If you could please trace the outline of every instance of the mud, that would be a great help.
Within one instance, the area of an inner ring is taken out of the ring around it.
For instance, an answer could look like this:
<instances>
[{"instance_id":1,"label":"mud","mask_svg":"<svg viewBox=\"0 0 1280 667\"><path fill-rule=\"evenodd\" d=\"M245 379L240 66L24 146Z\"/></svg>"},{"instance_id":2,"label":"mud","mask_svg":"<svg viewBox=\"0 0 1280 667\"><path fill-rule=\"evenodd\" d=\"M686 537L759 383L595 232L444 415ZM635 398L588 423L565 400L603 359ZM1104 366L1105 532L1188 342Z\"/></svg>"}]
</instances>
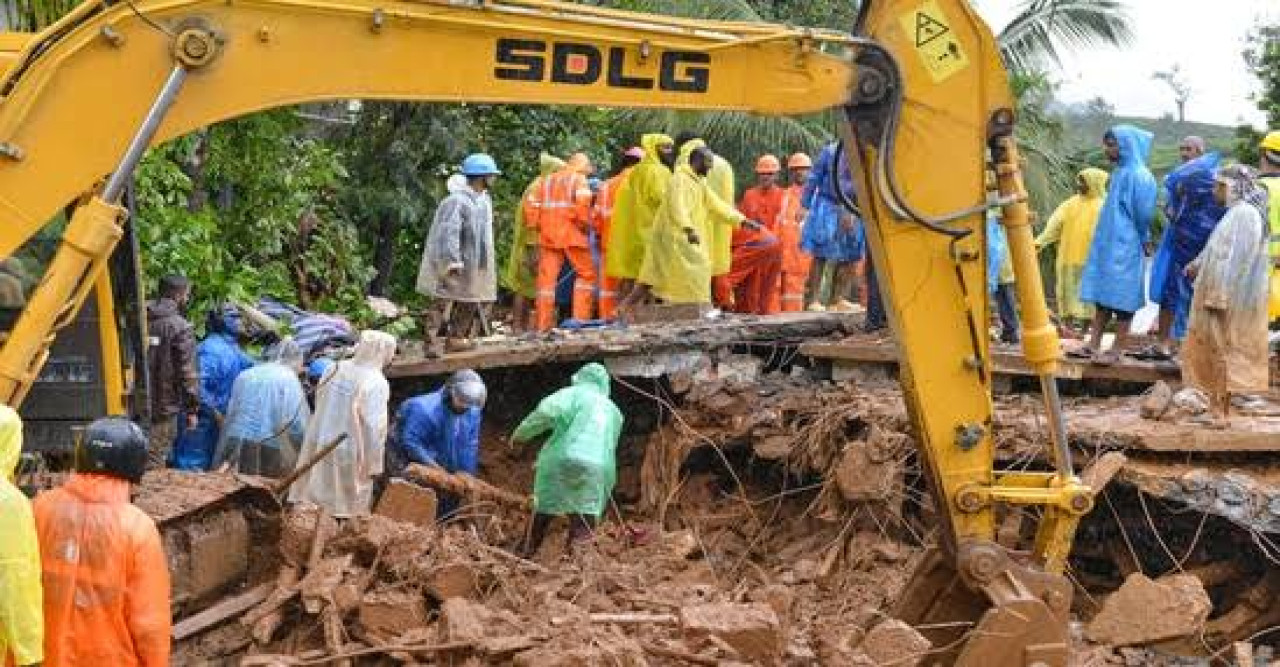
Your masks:
<instances>
[{"instance_id":1,"label":"mud","mask_svg":"<svg viewBox=\"0 0 1280 667\"><path fill-rule=\"evenodd\" d=\"M526 528L523 514L487 502L467 505L458 520L439 527L423 520L422 503L405 499L397 509L354 521L322 523L322 552L311 559L317 513L305 509L285 515L274 564L298 567L297 594L280 607L280 623L266 638L253 639L250 626L233 621L181 646L179 656L257 657L284 665L329 657L368 665L411 661L439 664L596 665L755 664L807 665L928 664L928 641L888 614L925 547L936 540L936 516L924 486L900 392L889 381L852 384L824 381L805 368L722 357L665 378L618 381L613 391L629 419L620 449L616 501L592 543L570 554L560 525L531 562L512 555ZM1251 533L1232 521L1134 483L1135 470L1162 481L1188 470L1185 463L1138 455L1083 522L1070 573L1078 585L1074 616L1081 630L1072 664L1179 664L1169 655L1206 653L1264 628L1280 583ZM1110 598L1132 574L1157 579L1184 569L1199 579L1211 610L1195 614L1197 646L1166 643L1186 633L1158 632L1123 637L1124 597ZM530 370L494 399L483 436L481 479L518 494L531 489L534 449L509 446L509 430L536 399L564 380L558 370ZM997 440L1000 461L1009 468L1042 469L1047 459L1042 420L1034 397L1015 396L998 399ZM1124 424L1137 399L1070 399L1067 410L1088 415L1115 406L1122 418L1071 432L1082 465L1106 450L1142 450ZM1008 546L1027 548L1034 536L1031 518L1011 513L1001 534ZM1241 604L1260 600L1263 610L1241 621ZM1205 461L1223 471L1240 461Z\"/></svg>"}]
</instances>

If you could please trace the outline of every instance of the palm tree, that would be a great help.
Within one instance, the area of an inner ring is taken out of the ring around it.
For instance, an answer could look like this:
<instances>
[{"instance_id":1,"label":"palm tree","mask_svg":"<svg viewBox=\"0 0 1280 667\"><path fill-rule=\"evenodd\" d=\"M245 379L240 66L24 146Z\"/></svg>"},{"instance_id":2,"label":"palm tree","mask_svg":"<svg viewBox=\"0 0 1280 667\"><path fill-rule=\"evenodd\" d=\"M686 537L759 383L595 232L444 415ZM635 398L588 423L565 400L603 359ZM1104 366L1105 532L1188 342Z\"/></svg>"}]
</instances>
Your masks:
<instances>
[{"instance_id":1,"label":"palm tree","mask_svg":"<svg viewBox=\"0 0 1280 667\"><path fill-rule=\"evenodd\" d=\"M1124 0L1025 0L1016 16L999 34L997 38L1006 64L1012 71L1025 73L1039 71L1061 64L1061 54L1068 50L1126 46L1134 39Z\"/></svg>"}]
</instances>

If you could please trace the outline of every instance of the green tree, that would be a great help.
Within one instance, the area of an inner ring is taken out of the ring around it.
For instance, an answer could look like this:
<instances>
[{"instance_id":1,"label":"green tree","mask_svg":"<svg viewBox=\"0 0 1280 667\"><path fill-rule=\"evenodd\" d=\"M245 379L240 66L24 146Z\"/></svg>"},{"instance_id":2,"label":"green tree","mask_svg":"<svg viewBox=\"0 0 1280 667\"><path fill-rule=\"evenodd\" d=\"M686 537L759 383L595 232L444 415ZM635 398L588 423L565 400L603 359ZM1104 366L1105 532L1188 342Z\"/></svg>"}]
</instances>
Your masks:
<instances>
[{"instance_id":1,"label":"green tree","mask_svg":"<svg viewBox=\"0 0 1280 667\"><path fill-rule=\"evenodd\" d=\"M1261 90L1255 99L1257 108L1264 113L1269 128L1280 128L1280 23L1257 26L1249 36L1243 57L1247 67L1261 83ZM1235 155L1240 161L1249 164L1256 164L1258 160L1258 146L1265 132L1248 125L1242 125L1236 129Z\"/></svg>"},{"instance_id":2,"label":"green tree","mask_svg":"<svg viewBox=\"0 0 1280 667\"><path fill-rule=\"evenodd\" d=\"M1123 0L1024 0L1016 16L997 36L1002 55L1008 67L1020 72L1037 72L1060 65L1063 54L1069 51L1124 46L1132 42L1133 36L1130 21Z\"/></svg>"}]
</instances>

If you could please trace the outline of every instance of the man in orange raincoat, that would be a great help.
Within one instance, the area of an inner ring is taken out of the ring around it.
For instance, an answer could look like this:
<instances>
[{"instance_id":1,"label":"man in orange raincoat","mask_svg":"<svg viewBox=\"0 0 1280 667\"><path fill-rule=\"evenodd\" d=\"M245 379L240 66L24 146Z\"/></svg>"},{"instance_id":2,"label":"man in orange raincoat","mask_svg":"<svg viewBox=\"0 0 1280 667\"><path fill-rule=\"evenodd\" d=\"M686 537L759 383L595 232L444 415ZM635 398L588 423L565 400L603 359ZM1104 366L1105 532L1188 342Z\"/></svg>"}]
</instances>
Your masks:
<instances>
[{"instance_id":1,"label":"man in orange raincoat","mask_svg":"<svg viewBox=\"0 0 1280 667\"><path fill-rule=\"evenodd\" d=\"M782 259L782 247L776 234L785 191L776 183L781 164L775 156L766 154L759 158L756 165L757 185L745 191L738 207L746 218L761 223L762 229L754 230L740 226L732 232L732 258L730 272L715 284L719 293L716 300L720 303L732 303L734 312L766 315L778 312L779 305L775 296L780 278Z\"/></svg>"},{"instance_id":2,"label":"man in orange raincoat","mask_svg":"<svg viewBox=\"0 0 1280 667\"><path fill-rule=\"evenodd\" d=\"M601 262L597 272L599 282L598 304L600 318L606 320L615 320L621 279L608 275L602 264L609 248L615 206L618 194L633 169L645 156L644 150L637 146L628 149L622 156L618 171L602 185L596 195L592 211L593 219L593 226L597 231L599 242L597 256Z\"/></svg>"},{"instance_id":3,"label":"man in orange raincoat","mask_svg":"<svg viewBox=\"0 0 1280 667\"><path fill-rule=\"evenodd\" d=\"M573 296L572 317L579 320L592 319L596 272L590 250L588 232L593 194L586 179L593 167L586 154L578 153L572 156L564 168L545 178L540 188L534 189L527 201L526 224L537 231L539 240L539 255L536 285L536 327L538 331L549 331L556 325L556 286L565 261L571 264L576 274Z\"/></svg>"},{"instance_id":4,"label":"man in orange raincoat","mask_svg":"<svg viewBox=\"0 0 1280 667\"><path fill-rule=\"evenodd\" d=\"M811 157L802 152L797 152L788 158L789 186L785 189L776 232L782 247L782 271L777 294L778 310L782 312L802 312L805 308L805 290L813 258L801 248L801 239L806 211L803 205L803 193L812 165Z\"/></svg>"},{"instance_id":5,"label":"man in orange raincoat","mask_svg":"<svg viewBox=\"0 0 1280 667\"><path fill-rule=\"evenodd\" d=\"M130 484L140 481L147 462L147 437L137 425L123 418L109 417L92 422L75 446L75 472L62 487L38 495L33 506L43 571L46 667L163 667L169 665L171 624L169 570L154 520L130 503Z\"/></svg>"}]
</instances>

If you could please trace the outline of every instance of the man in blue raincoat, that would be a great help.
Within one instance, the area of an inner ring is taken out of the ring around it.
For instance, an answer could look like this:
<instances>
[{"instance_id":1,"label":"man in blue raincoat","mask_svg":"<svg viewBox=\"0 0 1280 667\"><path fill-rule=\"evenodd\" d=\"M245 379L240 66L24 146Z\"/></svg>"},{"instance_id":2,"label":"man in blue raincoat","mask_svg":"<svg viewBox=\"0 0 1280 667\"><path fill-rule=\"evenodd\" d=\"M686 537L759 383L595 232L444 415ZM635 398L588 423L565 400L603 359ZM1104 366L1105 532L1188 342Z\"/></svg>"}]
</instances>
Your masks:
<instances>
[{"instance_id":1,"label":"man in blue raincoat","mask_svg":"<svg viewBox=\"0 0 1280 667\"><path fill-rule=\"evenodd\" d=\"M1210 153L1189 160L1172 171L1165 179L1166 201L1165 211L1168 222L1155 257L1149 288L1150 298L1160 305L1158 337L1160 342L1143 350L1139 357L1156 360L1171 359L1175 342L1185 337L1194 282L1184 272L1186 266L1200 254L1213 230L1227 211L1214 200L1214 175L1220 161L1218 153ZM1183 142L1194 146L1193 136Z\"/></svg>"},{"instance_id":2,"label":"man in blue raincoat","mask_svg":"<svg viewBox=\"0 0 1280 667\"><path fill-rule=\"evenodd\" d=\"M589 539L600 516L604 513L616 480L616 448L623 424L623 415L610 398L610 378L607 370L598 363L589 363L574 374L571 386L559 390L542 400L534 411L523 420L512 436L514 442L529 442L550 431L549 437L537 456L534 487L534 515L521 552L526 558L536 553L555 516L570 516L569 549L582 540Z\"/></svg>"},{"instance_id":3,"label":"man in blue raincoat","mask_svg":"<svg viewBox=\"0 0 1280 667\"><path fill-rule=\"evenodd\" d=\"M836 144L832 143L823 148L816 160L803 193L804 206L808 211L801 236L801 248L814 257L809 278L810 311L852 311L855 307L850 297L856 270L855 264L862 259L864 252L864 233L861 221L842 206L833 181L833 172L838 171L841 188L852 199L854 191L851 175L845 163L837 164ZM829 266L834 270L833 283L829 298L823 298L823 280Z\"/></svg>"},{"instance_id":4,"label":"man in blue raincoat","mask_svg":"<svg viewBox=\"0 0 1280 667\"><path fill-rule=\"evenodd\" d=\"M267 349L264 362L245 371L234 381L213 466L220 468L225 465L243 474L280 478L293 471L311 410L298 374L302 371L303 352L293 339L287 337Z\"/></svg>"},{"instance_id":5,"label":"man in blue raincoat","mask_svg":"<svg viewBox=\"0 0 1280 667\"><path fill-rule=\"evenodd\" d=\"M178 435L169 462L170 467L184 470L205 471L210 469L230 399L233 385L239 374L255 364L241 347L238 339L243 331L240 314L234 307L226 306L210 310L207 320L207 335L197 348L197 363L200 375L200 404L195 428L187 428L186 424L180 422Z\"/></svg>"},{"instance_id":6,"label":"man in blue raincoat","mask_svg":"<svg viewBox=\"0 0 1280 667\"><path fill-rule=\"evenodd\" d=\"M1086 356L1103 363L1114 362L1126 344L1133 315L1145 305L1144 256L1151 255L1150 227L1155 215L1158 188L1155 178L1145 164L1152 144L1153 133L1123 123L1110 129L1103 138L1107 158L1117 166L1111 175L1107 199L1101 212L1083 271L1080 288L1080 300L1096 305L1088 346L1074 352L1072 356ZM1099 353L1104 329L1114 320L1117 328L1115 344L1106 354Z\"/></svg>"},{"instance_id":7,"label":"man in blue raincoat","mask_svg":"<svg viewBox=\"0 0 1280 667\"><path fill-rule=\"evenodd\" d=\"M478 467L480 430L483 408L487 398L487 388L478 374L465 368L453 374L443 387L436 391L409 399L402 404L397 412L394 438L387 450L387 471L392 476L398 476L409 463L437 466L450 473L476 474ZM449 494L437 491L440 497L439 516L445 519L456 511L459 499Z\"/></svg>"}]
</instances>

